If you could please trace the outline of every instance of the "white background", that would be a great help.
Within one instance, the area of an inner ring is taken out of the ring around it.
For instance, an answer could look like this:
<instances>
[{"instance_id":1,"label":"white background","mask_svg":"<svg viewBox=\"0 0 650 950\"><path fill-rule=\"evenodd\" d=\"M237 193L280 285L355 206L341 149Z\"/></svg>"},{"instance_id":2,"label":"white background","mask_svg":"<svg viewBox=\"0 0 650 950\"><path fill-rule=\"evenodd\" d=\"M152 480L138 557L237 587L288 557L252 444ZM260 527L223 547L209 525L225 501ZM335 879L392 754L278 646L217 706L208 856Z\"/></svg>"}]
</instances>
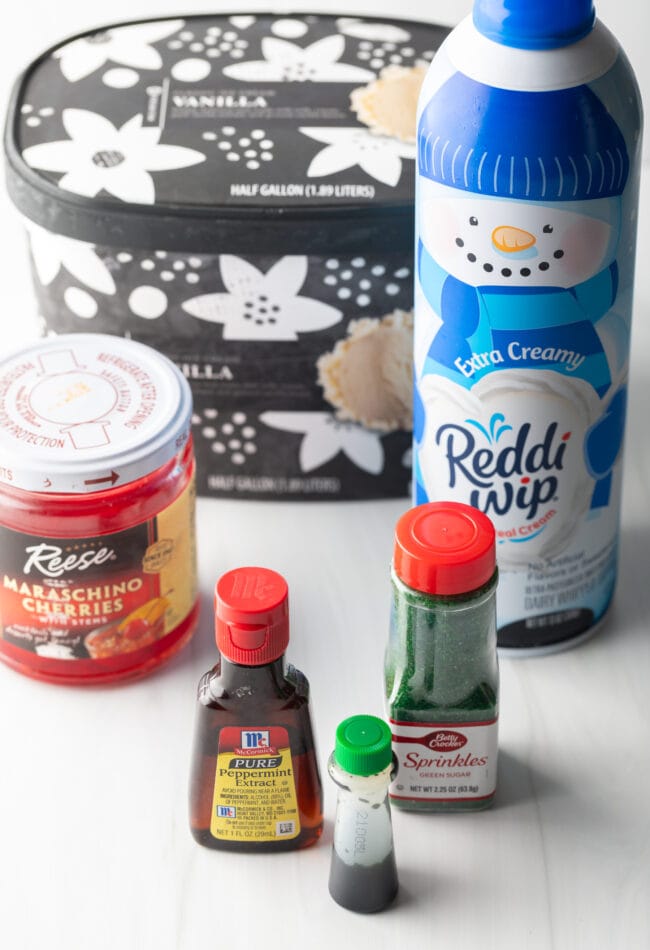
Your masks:
<instances>
[{"instance_id":1,"label":"white background","mask_svg":"<svg viewBox=\"0 0 650 950\"><path fill-rule=\"evenodd\" d=\"M326 889L335 794L324 773L326 829L322 843L309 851L271 857L229 855L200 849L188 835L185 800L196 682L214 660L210 615L211 587L220 572L242 563L263 563L285 573L291 585L293 634L289 657L312 679L313 710L323 772L337 722L347 714L382 711L381 667L388 612L388 568L393 524L407 502L303 504L201 501L199 515L200 570L204 612L200 631L184 654L157 675L131 686L81 691L42 685L0 668L0 945L7 950L166 950L225 945L233 948L343 945L376 950L401 945L472 950L646 950L650 945L650 791L649 662L650 444L648 434L650 327L650 202L646 166L641 210L619 591L607 626L585 645L550 658L502 662L500 784L495 809L475 816L394 816L402 892L397 906L372 919L351 915L330 902ZM67 34L112 20L179 12L181 4L163 0L115 0L107 6L80 0L24 0L5 5L0 43L0 99L5 102L15 74L35 55ZM33 304L20 226L3 194L0 200L0 351L34 335ZM650 90L650 7L627 0L602 0L597 10L628 51L645 94ZM470 8L469 2L358 0L343 12L399 14L454 23ZM334 12L333 4L305 2L302 10ZM221 7L210 2L193 4L192 13ZM221 8L234 12L251 8L234 0Z\"/></svg>"}]
</instances>

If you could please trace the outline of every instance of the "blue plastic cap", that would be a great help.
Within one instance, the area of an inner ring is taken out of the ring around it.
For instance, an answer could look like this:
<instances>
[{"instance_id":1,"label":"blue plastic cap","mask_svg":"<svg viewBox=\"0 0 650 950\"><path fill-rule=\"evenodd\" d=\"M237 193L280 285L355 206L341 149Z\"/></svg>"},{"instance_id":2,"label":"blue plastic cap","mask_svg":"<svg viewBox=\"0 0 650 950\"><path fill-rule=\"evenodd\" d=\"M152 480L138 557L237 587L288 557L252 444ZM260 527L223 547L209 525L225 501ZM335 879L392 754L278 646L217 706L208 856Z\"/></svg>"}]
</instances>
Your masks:
<instances>
[{"instance_id":1,"label":"blue plastic cap","mask_svg":"<svg viewBox=\"0 0 650 950\"><path fill-rule=\"evenodd\" d=\"M472 18L477 29L488 38L503 45L525 49L541 50L557 48L576 42L591 31L596 16L592 0L475 0Z\"/></svg>"}]
</instances>

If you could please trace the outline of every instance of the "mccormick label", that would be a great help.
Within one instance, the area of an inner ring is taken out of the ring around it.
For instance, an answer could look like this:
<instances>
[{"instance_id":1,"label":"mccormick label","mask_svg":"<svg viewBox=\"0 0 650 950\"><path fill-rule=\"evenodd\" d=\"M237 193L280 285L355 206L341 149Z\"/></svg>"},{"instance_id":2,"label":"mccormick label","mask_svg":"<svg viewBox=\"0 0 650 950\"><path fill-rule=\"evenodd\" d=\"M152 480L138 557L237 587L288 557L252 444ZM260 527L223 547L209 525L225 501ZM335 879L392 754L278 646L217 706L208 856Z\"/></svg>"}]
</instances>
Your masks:
<instances>
[{"instance_id":1,"label":"mccormick label","mask_svg":"<svg viewBox=\"0 0 650 950\"><path fill-rule=\"evenodd\" d=\"M152 646L178 627L192 611L196 598L196 583L194 521L195 492L192 482L173 503L153 518L126 530L90 538L43 538L0 527L0 639L25 652L59 660L106 659Z\"/></svg>"},{"instance_id":2,"label":"mccormick label","mask_svg":"<svg viewBox=\"0 0 650 950\"><path fill-rule=\"evenodd\" d=\"M210 830L214 838L242 842L257 842L296 838L300 832L300 827L293 767L287 729L281 727L267 726L261 727L233 726L224 728L220 731Z\"/></svg>"},{"instance_id":3,"label":"mccormick label","mask_svg":"<svg viewBox=\"0 0 650 950\"><path fill-rule=\"evenodd\" d=\"M470 504L489 515L495 524L500 578L498 605L499 646L546 648L587 631L604 614L614 589L629 348L637 176L635 169L639 116L635 107L618 116L610 88L626 87L632 104L636 95L615 42L598 27L583 41L585 57L577 67L570 52L554 51L547 76L540 55L500 47L499 63L489 61L486 44L468 19L443 45L424 83L419 113L415 339L414 502L449 499Z\"/></svg>"},{"instance_id":4,"label":"mccormick label","mask_svg":"<svg viewBox=\"0 0 650 950\"><path fill-rule=\"evenodd\" d=\"M393 750L398 760L398 769L390 788L390 797L396 799L422 801L473 801L490 798L495 793L497 772L498 725L496 719L477 723L417 723L397 721L390 719L393 738Z\"/></svg>"}]
</instances>

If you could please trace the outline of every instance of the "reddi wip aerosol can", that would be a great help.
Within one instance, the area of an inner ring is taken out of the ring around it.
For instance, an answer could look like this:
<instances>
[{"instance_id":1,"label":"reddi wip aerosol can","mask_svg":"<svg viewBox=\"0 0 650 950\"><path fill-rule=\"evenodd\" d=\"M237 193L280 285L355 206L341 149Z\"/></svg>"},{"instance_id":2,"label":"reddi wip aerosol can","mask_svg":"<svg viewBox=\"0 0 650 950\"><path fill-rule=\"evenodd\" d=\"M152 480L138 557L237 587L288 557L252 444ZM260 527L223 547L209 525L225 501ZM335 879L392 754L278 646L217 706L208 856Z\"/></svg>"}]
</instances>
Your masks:
<instances>
[{"instance_id":1,"label":"reddi wip aerosol can","mask_svg":"<svg viewBox=\"0 0 650 950\"><path fill-rule=\"evenodd\" d=\"M591 0L476 0L473 13L446 38L424 81L418 112L414 485L416 503L445 499L468 503L488 514L496 526L500 584L498 602L499 645L517 653L552 651L588 635L607 609L615 586L639 172L641 109L634 73L616 40L595 17Z\"/></svg>"}]
</instances>

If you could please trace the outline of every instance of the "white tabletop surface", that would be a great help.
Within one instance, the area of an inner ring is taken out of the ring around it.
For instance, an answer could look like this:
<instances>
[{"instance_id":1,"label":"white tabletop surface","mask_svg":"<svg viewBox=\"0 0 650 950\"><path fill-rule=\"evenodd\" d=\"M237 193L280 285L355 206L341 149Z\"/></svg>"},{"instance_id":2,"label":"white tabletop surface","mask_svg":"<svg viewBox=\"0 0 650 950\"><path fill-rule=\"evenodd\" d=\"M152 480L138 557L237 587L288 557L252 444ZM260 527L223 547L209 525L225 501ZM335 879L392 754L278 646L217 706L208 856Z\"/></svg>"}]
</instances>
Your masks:
<instances>
[{"instance_id":1,"label":"white tabletop surface","mask_svg":"<svg viewBox=\"0 0 650 950\"><path fill-rule=\"evenodd\" d=\"M290 659L311 678L314 715L322 772L338 720L357 711L382 713L382 660L389 602L388 572L393 524L408 501L304 504L201 500L198 522L203 619L194 641L176 660L151 678L131 685L82 691L40 684L0 667L0 946L9 950L189 950L196 947L328 947L338 944L358 948L429 947L463 950L646 950L650 945L650 636L650 440L647 433L650 392L650 169L646 165L642 192L619 583L614 605L604 629L581 647L546 658L501 661L500 778L494 809L475 815L427 816L395 813L394 828L402 888L395 908L368 919L345 912L328 898L327 884L335 793L324 774L326 829L321 843L307 851L269 857L210 852L194 844L187 827L186 790L197 680L215 661L211 619L211 588L220 572L243 563L262 563L284 572L290 582L292 609ZM5 10L0 62L0 93L5 100L13 74L40 50L64 35L107 19L175 11L182 3L114 0L105 11L80 0L23 0ZM19 223L2 195L0 243L1 351L36 335L30 280ZM628 48L644 89L650 90L649 65L640 40L649 35L650 12L611 0L602 0L600 12ZM399 4L399 12L454 22L470 4L413 0ZM394 11L394 3L356 3L354 11ZM299 4L304 9L334 9L323 1ZM195 10L219 7L216 3L193 3Z\"/></svg>"}]
</instances>

